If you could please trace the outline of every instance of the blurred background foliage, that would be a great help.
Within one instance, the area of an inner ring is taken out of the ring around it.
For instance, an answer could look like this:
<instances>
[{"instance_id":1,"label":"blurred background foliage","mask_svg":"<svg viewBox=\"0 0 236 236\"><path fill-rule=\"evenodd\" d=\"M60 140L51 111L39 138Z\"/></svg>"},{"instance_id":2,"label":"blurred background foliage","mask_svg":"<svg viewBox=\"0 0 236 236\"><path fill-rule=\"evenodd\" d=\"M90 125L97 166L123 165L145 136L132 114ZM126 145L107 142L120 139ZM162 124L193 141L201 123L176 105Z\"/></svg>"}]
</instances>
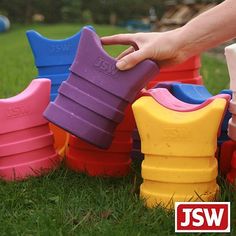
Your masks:
<instances>
[{"instance_id":1,"label":"blurred background foliage","mask_svg":"<svg viewBox=\"0 0 236 236\"><path fill-rule=\"evenodd\" d=\"M6 16L14 23L19 23L30 24L34 22L56 23L65 22L78 22L85 23L108 24L122 25L122 23L130 19L138 19L148 17L150 8L151 6L156 10L157 18L161 18L166 9L166 1L162 0L96 0L9 0L0 0L0 13ZM215 0L209 0L206 2L220 2ZM207 1L200 0L194 2L205 2ZM180 0L175 2L181 2Z\"/></svg>"}]
</instances>

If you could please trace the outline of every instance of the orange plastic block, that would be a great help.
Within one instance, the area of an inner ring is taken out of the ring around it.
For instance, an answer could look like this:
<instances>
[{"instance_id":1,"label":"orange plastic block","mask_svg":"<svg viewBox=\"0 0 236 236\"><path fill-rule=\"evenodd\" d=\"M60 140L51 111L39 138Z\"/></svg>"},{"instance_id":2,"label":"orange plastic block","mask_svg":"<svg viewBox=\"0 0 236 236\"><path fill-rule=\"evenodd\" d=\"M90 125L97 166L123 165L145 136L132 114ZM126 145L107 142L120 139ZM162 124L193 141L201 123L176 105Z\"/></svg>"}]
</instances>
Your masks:
<instances>
[{"instance_id":1,"label":"orange plastic block","mask_svg":"<svg viewBox=\"0 0 236 236\"><path fill-rule=\"evenodd\" d=\"M54 147L59 155L63 158L65 154L65 151L69 141L69 134L65 131L59 127L53 124L54 123L49 123L50 130L53 132L54 136Z\"/></svg>"},{"instance_id":2,"label":"orange plastic block","mask_svg":"<svg viewBox=\"0 0 236 236\"><path fill-rule=\"evenodd\" d=\"M130 170L131 159L130 155L132 148L132 139L131 137L135 124L132 111L130 105L126 110L124 121L117 127L112 144L109 149L106 150L98 148L74 136L70 135L68 151L66 153L66 165L71 169L75 171L82 172L86 173L91 176L102 176L117 177L124 176L128 174Z\"/></svg>"},{"instance_id":3,"label":"orange plastic block","mask_svg":"<svg viewBox=\"0 0 236 236\"><path fill-rule=\"evenodd\" d=\"M0 99L0 176L5 180L21 180L31 176L38 176L57 167L60 163L59 158L53 147L54 140L53 135L49 128L48 123L43 117L42 115L49 102L50 88L50 80L46 79L40 80L33 80L29 86L20 94L11 98L5 99Z\"/></svg>"}]
</instances>

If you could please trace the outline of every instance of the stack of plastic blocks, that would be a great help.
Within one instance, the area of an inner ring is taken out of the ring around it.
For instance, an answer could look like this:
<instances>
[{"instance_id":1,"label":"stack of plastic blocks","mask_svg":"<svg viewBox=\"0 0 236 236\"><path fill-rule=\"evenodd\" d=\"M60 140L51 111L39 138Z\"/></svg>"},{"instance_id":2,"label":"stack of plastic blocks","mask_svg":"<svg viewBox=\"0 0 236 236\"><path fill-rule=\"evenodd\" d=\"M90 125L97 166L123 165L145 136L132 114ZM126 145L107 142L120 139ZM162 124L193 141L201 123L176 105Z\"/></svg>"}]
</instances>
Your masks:
<instances>
[{"instance_id":1,"label":"stack of plastic blocks","mask_svg":"<svg viewBox=\"0 0 236 236\"><path fill-rule=\"evenodd\" d=\"M218 174L217 160L214 156L217 146L217 134L225 112L230 96L223 94L211 98L199 105L188 104L177 99L166 88L157 88L145 92L143 97L139 98L133 105L133 109L135 118L141 139L142 151L145 156L142 166L142 172L143 182L140 188L140 196L145 199L147 207L153 207L159 204L167 208L173 208L175 202L180 201L214 201L219 188L216 182L217 172Z\"/></svg>"},{"instance_id":2,"label":"stack of plastic blocks","mask_svg":"<svg viewBox=\"0 0 236 236\"><path fill-rule=\"evenodd\" d=\"M0 99L0 124L1 122L0 131L0 177L5 180L9 181L26 179L31 176L39 176L57 167L60 163L60 159L53 146L54 142L53 133L50 131L48 123L43 117L43 113L49 102L50 90L50 80L46 79L39 80L33 80L29 86L20 94L10 98L4 99ZM37 100L37 106L34 104Z\"/></svg>"},{"instance_id":3,"label":"stack of plastic blocks","mask_svg":"<svg viewBox=\"0 0 236 236\"><path fill-rule=\"evenodd\" d=\"M34 30L29 30L26 34L34 56L35 64L38 70L38 78L49 78L51 81L51 87L50 100L53 102L57 95L59 87L64 80L66 80L69 74L69 68L73 62L80 39L81 35L81 31L70 37L63 40L55 40L49 39L44 37ZM65 131L54 125L50 123L50 129L53 131L55 139L55 147L60 155L64 156L65 149L68 142L68 135ZM89 25L88 27L92 29Z\"/></svg>"},{"instance_id":4,"label":"stack of plastic blocks","mask_svg":"<svg viewBox=\"0 0 236 236\"><path fill-rule=\"evenodd\" d=\"M173 81L185 83L190 84L202 84L202 78L200 74L201 63L200 56L196 55L198 56L194 56L186 61L184 63L160 70L160 73L155 79L148 83L146 88L149 89L153 87L159 82Z\"/></svg>"},{"instance_id":5,"label":"stack of plastic blocks","mask_svg":"<svg viewBox=\"0 0 236 236\"><path fill-rule=\"evenodd\" d=\"M161 69L159 75L147 84L146 88L149 89L155 87L157 83L160 83L165 82L167 86L168 81L171 83L175 82L179 82L193 84L202 84L202 78L200 74L200 69L201 65L200 56L197 55L178 65L176 65L167 69ZM133 132L133 142L132 159L135 160L141 160L143 159L143 155L140 151L141 147L141 144L139 134L137 128L135 128Z\"/></svg>"},{"instance_id":6,"label":"stack of plastic blocks","mask_svg":"<svg viewBox=\"0 0 236 236\"><path fill-rule=\"evenodd\" d=\"M44 113L44 116L51 122L67 131L73 135L91 144L103 149L108 149L112 144L114 133L117 127L123 120L125 115L124 113L129 104L132 103L140 90L159 73L159 68L155 63L149 60L145 60L132 69L124 72L116 69L116 60L108 55L103 49L99 38L96 33L89 29L83 29L80 41L75 59L70 69L70 73L68 79L61 84L58 95L53 103L51 102ZM75 142L72 141L72 147ZM78 143L82 142L78 139ZM69 140L74 140L73 137Z\"/></svg>"}]
</instances>

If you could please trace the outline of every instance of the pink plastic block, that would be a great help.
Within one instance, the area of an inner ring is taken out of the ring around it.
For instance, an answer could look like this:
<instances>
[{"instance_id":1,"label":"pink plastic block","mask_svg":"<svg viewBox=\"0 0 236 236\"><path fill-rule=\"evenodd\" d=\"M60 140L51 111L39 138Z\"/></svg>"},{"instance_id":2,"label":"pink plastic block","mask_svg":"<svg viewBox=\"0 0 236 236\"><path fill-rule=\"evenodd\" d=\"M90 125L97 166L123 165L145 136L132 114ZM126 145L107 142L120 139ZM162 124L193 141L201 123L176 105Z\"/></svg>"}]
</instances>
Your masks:
<instances>
[{"instance_id":1,"label":"pink plastic block","mask_svg":"<svg viewBox=\"0 0 236 236\"><path fill-rule=\"evenodd\" d=\"M48 121L45 120L42 115L49 102L50 90L50 80L46 79L40 80L33 80L29 86L20 94L11 98L5 99L0 99L0 148L0 177L6 180L21 180L31 176L38 176L58 166L60 160L53 147L54 140L52 132L49 130Z\"/></svg>"},{"instance_id":2,"label":"pink plastic block","mask_svg":"<svg viewBox=\"0 0 236 236\"><path fill-rule=\"evenodd\" d=\"M169 90L165 88L158 88L154 89L151 89L147 90L143 89L142 91L144 96L151 96L159 103L163 106L169 109L181 112L181 111L186 112L194 111L202 108L206 106L214 100L214 99L219 98L223 98L227 100L229 102L231 97L227 94L221 94L211 97L204 102L200 104L192 104L186 103L180 100L173 96Z\"/></svg>"}]
</instances>

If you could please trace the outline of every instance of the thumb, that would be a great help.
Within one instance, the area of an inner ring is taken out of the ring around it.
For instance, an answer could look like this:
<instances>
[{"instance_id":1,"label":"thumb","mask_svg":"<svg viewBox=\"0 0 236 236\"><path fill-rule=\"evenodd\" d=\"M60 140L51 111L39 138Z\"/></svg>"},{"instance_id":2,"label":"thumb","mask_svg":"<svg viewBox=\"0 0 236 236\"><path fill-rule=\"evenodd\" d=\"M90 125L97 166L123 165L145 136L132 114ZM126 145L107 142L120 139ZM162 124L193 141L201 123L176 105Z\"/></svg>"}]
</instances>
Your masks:
<instances>
[{"instance_id":1,"label":"thumb","mask_svg":"<svg viewBox=\"0 0 236 236\"><path fill-rule=\"evenodd\" d=\"M123 57L119 60L117 61L116 66L119 70L127 70L132 68L139 63L144 60L148 58L147 57L144 50L140 49L140 50L135 51Z\"/></svg>"}]
</instances>

